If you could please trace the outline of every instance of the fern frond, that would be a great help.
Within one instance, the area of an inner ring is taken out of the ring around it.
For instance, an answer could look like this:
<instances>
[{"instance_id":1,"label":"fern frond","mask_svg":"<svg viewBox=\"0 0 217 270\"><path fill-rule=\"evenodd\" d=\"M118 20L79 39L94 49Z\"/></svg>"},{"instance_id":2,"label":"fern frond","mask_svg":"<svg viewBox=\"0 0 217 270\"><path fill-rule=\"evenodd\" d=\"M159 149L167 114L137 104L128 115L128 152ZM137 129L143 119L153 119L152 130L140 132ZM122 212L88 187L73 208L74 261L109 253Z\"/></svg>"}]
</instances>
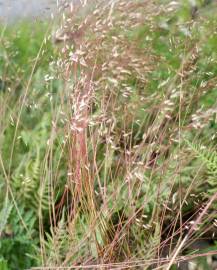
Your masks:
<instances>
[{"instance_id":1,"label":"fern frond","mask_svg":"<svg viewBox=\"0 0 217 270\"><path fill-rule=\"evenodd\" d=\"M27 205L32 206L35 211L37 211L39 202L40 200L40 171L41 167L40 160L40 152L38 147L35 159L31 159L26 163L24 168L17 170L15 174L12 176L13 180L13 188L18 192L16 192L19 196L19 202L23 203L23 205Z\"/></svg>"},{"instance_id":2,"label":"fern frond","mask_svg":"<svg viewBox=\"0 0 217 270\"><path fill-rule=\"evenodd\" d=\"M196 155L206 166L210 175L216 175L217 173L217 152L210 149L198 143L193 143L189 141L185 140L187 144L190 148Z\"/></svg>"},{"instance_id":3,"label":"fern frond","mask_svg":"<svg viewBox=\"0 0 217 270\"><path fill-rule=\"evenodd\" d=\"M67 247L69 243L69 237L68 233L66 229L66 225L64 215L65 215L65 211L63 208L63 211L61 219L58 224L57 227L53 228L51 228L51 235L50 235L46 233L47 239L46 244L48 256L49 259L47 263L50 265L50 262L52 262L52 264L59 265L64 258L64 255L66 252Z\"/></svg>"}]
</instances>

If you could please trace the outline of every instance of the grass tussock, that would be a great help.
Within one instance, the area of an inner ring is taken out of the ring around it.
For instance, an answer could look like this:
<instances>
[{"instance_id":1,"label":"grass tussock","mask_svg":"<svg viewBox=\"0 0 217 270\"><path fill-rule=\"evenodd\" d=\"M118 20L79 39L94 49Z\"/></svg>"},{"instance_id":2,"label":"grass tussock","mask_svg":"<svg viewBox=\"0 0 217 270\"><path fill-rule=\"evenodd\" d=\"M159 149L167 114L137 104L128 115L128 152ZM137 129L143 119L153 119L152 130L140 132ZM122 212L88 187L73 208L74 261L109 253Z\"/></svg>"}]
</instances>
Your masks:
<instances>
[{"instance_id":1,"label":"grass tussock","mask_svg":"<svg viewBox=\"0 0 217 270\"><path fill-rule=\"evenodd\" d=\"M203 269L213 269L213 264L207 259L216 254L216 205L217 193L216 174L217 170L216 147L217 120L216 115L217 78L216 74L217 48L216 19L213 15L217 8L215 2L198 1L195 5L173 1L92 1L79 7L70 5L64 11L53 45L45 36L37 48L36 55L31 55L32 67L25 71L31 77L23 76L16 85L12 79L13 72L11 58L15 63L15 74L29 59L17 59L9 52L21 43L7 45L10 39L2 35L1 53L4 53L4 61L0 62L2 87L0 97L1 123L1 139L0 157L2 188L0 195L3 201L0 216L7 216L6 221L0 218L0 236L11 251L16 249L15 243L28 248L27 252L32 259L31 266L38 265L37 269L182 269L188 261ZM2 257L5 265L8 257L7 253ZM11 265L15 270L16 257ZM23 52L20 46L17 52ZM201 250L203 243L206 248Z\"/></svg>"}]
</instances>

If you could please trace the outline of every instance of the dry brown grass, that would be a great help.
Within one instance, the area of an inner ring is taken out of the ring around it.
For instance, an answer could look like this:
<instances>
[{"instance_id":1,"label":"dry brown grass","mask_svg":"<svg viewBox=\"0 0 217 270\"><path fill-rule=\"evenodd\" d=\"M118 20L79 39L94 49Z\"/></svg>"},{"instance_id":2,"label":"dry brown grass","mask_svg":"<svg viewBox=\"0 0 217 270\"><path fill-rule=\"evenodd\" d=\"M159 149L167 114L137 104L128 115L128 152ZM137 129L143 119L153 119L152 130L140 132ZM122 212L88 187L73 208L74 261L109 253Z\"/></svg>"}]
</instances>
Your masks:
<instances>
[{"instance_id":1,"label":"dry brown grass","mask_svg":"<svg viewBox=\"0 0 217 270\"><path fill-rule=\"evenodd\" d=\"M191 256L181 257L182 252L190 242L198 238L197 226L205 221L208 210L216 199L216 193L207 201L200 202L187 217L183 216L183 210L198 184L198 178L204 165L199 166L196 174L185 182L185 170L194 158L185 145L184 135L194 134L195 123L190 122L190 116L195 110L200 99L216 82L215 77L191 92L188 91L200 57L200 42L188 36L182 40L174 33L174 38L180 53L179 64L176 70L172 70L166 80L159 81L158 89L153 90L150 79L153 73L165 62L165 70L170 68L163 54L157 53L149 42L149 35L144 39L146 26L150 32L159 31L158 17L171 16L177 7L171 7L171 3L163 5L157 4L153 1L101 1L97 4L90 3L82 14L82 9L71 9L63 19L60 31L64 35L56 39L62 42L60 71L65 79L65 87L63 91L66 95L68 124L65 129L68 163L67 185L58 208L59 213L65 203L69 204L65 231L69 240L64 257L56 262L48 259L52 269L71 269L65 267L73 265L73 269L169 269L174 264L192 258ZM186 25L193 27L193 22L189 21ZM141 39L147 40L147 45L142 43ZM201 211L202 202L205 206Z\"/></svg>"}]
</instances>

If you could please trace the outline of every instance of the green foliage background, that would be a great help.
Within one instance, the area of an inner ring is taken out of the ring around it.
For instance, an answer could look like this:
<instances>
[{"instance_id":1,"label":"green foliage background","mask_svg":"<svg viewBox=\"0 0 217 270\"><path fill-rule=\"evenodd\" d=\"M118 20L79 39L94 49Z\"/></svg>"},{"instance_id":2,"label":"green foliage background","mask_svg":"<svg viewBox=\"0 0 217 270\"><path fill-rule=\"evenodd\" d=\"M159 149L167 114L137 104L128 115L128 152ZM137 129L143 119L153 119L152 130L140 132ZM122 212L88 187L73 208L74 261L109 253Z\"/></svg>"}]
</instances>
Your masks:
<instances>
[{"instance_id":1,"label":"green foliage background","mask_svg":"<svg viewBox=\"0 0 217 270\"><path fill-rule=\"evenodd\" d=\"M67 179L67 157L63 155L64 124L54 122L57 116L67 103L62 97L63 80L57 73L57 69L51 64L57 60L57 50L48 37L52 28L45 23L34 23L24 22L15 26L1 27L0 32L0 151L1 164L0 173L0 269L4 270L15 269L27 269L42 263L39 246L41 232L45 234L48 262L55 264L60 264L70 246L68 233L66 228L63 214L56 231L52 231L49 210L58 200L64 189ZM214 15L216 8L211 9L199 0L199 15L203 18L191 24L191 6L186 0L175 13L154 17L154 31L147 25L124 31L123 36L131 43L137 43L138 51L148 49L158 60L154 70L148 74L148 82L143 96L150 98L145 105L139 103L140 92L144 91L136 77L126 75L125 82L135 90L129 100L129 105L138 105L133 118L143 122L139 128L133 120L128 122L135 135L132 142L136 145L142 138L143 131L151 125L156 114L153 109L149 115L147 108L152 107L167 94L168 86L178 87L175 78L185 56L185 51L197 44L200 57L192 70L187 70L189 76L183 84L182 89L185 101L185 109L181 113L181 127L186 127L192 123L192 116L201 109L201 129L183 129L181 133L181 143L170 148L171 155L190 156L178 177L174 174L177 161L171 160L166 172L163 176L163 186L159 206L170 194L169 186L171 177L175 177L174 194L178 189L180 177L185 192L197 172L198 176L192 192L201 197L201 202L206 202L217 190L216 174L217 170L216 145L217 123L216 112L217 88L216 84L217 68L217 19ZM149 190L148 202L145 209L145 213L151 220L156 210L156 193L157 187L162 181L162 175L157 172L152 176L148 172L142 176L145 180L153 176L151 186L145 181L142 189L143 193L138 199L136 207L141 207L145 196L145 190ZM138 230L137 226L132 226L133 235L137 235L138 245L135 250L141 252L142 257L147 249L151 249L159 243L159 224L147 239L147 234ZM108 186L108 191L111 195L114 189L120 190L113 213L114 220L125 206L125 200L128 196L127 189L117 186L122 175L114 184L111 180ZM82 213L78 223L76 224L78 240L82 237L87 226L87 217ZM189 205L183 207L183 214L194 210L194 204L189 197ZM106 166L110 167L116 156L116 152L111 150ZM116 115L117 123L117 131L122 131L122 115ZM177 105L172 113L174 117L179 113L178 100L173 100ZM98 106L101 96L96 97L96 115L101 110ZM105 149L103 144L99 155L103 161ZM163 156L157 161L159 166L167 159ZM40 222L42 222L46 231L40 232ZM214 82L207 90L201 86ZM197 95L200 88L204 91L203 95ZM180 125L175 119L170 125ZM113 200L107 202L112 210ZM53 136L53 127L59 131ZM120 105L126 101L121 96ZM101 174L102 178L106 177L107 171ZM82 245L81 255L86 253ZM52 148L47 147L52 139ZM100 233L96 237L102 242ZM93 247L93 258L97 254ZM19 126L15 125L20 117ZM157 94L157 99L150 97ZM170 222L171 216L165 217ZM126 209L126 215L130 209Z\"/></svg>"}]
</instances>

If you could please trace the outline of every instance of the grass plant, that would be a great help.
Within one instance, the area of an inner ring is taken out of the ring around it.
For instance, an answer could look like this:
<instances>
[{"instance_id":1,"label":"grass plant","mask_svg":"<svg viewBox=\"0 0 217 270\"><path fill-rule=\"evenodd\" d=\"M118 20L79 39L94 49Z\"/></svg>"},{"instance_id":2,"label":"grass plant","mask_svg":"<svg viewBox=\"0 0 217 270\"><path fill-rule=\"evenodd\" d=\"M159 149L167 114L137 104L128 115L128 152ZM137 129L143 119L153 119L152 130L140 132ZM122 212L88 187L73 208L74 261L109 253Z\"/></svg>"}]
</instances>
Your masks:
<instances>
[{"instance_id":1,"label":"grass plant","mask_svg":"<svg viewBox=\"0 0 217 270\"><path fill-rule=\"evenodd\" d=\"M24 24L18 32L2 28L0 53L3 59L0 63L0 178L1 189L0 236L1 264L8 269L164 269L183 269L191 264L198 269L214 269L210 261L216 254L216 211L217 189L216 174L217 170L216 147L217 122L216 113L217 79L216 75L217 49L217 20L214 15L217 8L215 1L197 1L193 2L183 1L112 0L108 1L85 1L79 6L70 5L63 10L58 29L52 40L49 30L42 34L40 28L34 33Z\"/></svg>"}]
</instances>

